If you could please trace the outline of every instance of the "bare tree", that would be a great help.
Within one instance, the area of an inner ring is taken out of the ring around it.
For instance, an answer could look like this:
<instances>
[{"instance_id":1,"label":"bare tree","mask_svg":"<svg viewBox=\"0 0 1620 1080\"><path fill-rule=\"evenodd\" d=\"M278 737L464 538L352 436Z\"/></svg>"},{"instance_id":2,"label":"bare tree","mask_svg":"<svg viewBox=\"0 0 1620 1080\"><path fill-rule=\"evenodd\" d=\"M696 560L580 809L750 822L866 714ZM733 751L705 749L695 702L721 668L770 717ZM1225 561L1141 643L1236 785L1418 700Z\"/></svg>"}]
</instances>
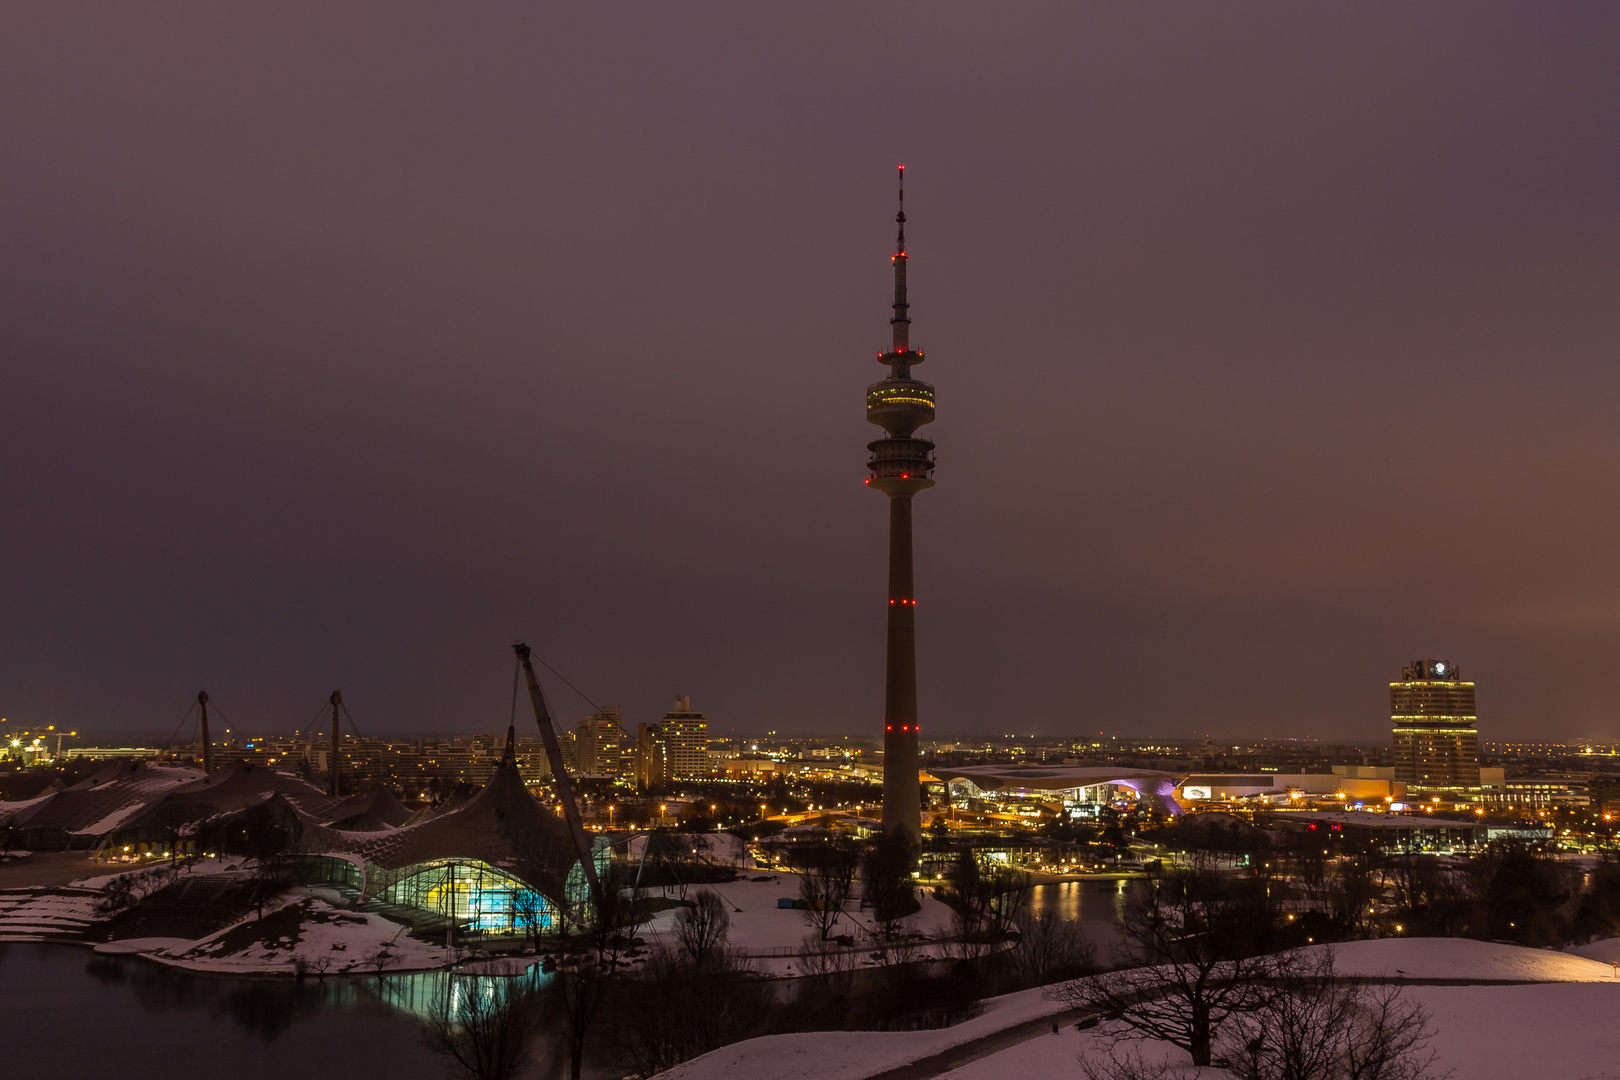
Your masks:
<instances>
[{"instance_id":1,"label":"bare tree","mask_svg":"<svg viewBox=\"0 0 1620 1080\"><path fill-rule=\"evenodd\" d=\"M1208 813L1186 816L1156 831L1153 838L1168 849L1185 853L1194 867L1201 869L1211 869L1221 865L1234 866L1241 855L1257 848L1258 837L1264 835L1247 823L1224 814Z\"/></svg>"},{"instance_id":2,"label":"bare tree","mask_svg":"<svg viewBox=\"0 0 1620 1080\"><path fill-rule=\"evenodd\" d=\"M987 893L984 905L985 917L983 931L986 937L992 941L1003 940L1013 933L1028 905L1032 882L1029 873L1007 866L993 866L980 878Z\"/></svg>"},{"instance_id":3,"label":"bare tree","mask_svg":"<svg viewBox=\"0 0 1620 1080\"><path fill-rule=\"evenodd\" d=\"M256 909L258 918L263 919L267 905L288 890L294 883L297 857L294 853L303 834L303 823L291 806L276 795L263 802L238 812L202 822L198 827L197 842L206 850L246 855L252 862L245 890L249 901Z\"/></svg>"},{"instance_id":4,"label":"bare tree","mask_svg":"<svg viewBox=\"0 0 1620 1080\"><path fill-rule=\"evenodd\" d=\"M1325 902L1329 885L1328 869L1331 860L1329 850L1323 846L1325 842L1318 834L1308 832L1290 835L1283 846L1282 856L1288 863L1292 872L1292 878L1302 891L1309 906L1314 909L1322 906Z\"/></svg>"},{"instance_id":5,"label":"bare tree","mask_svg":"<svg viewBox=\"0 0 1620 1080\"><path fill-rule=\"evenodd\" d=\"M1148 883L1128 900L1120 929L1140 967L1103 974L1060 985L1051 994L1071 1006L1097 1013L1115 1021L1116 1038L1124 1040L1159 1039L1186 1050L1195 1065L1210 1066L1219 1029L1228 1018L1258 1010L1267 1003L1280 961L1263 953L1273 944L1275 913L1249 882L1213 870L1178 872Z\"/></svg>"},{"instance_id":6,"label":"bare tree","mask_svg":"<svg viewBox=\"0 0 1620 1080\"><path fill-rule=\"evenodd\" d=\"M647 918L643 897L633 885L633 877L621 863L611 863L599 871L600 893L584 906L581 922L585 946L565 940L562 920L553 920L558 932L557 942L563 954L559 959L552 985L557 1007L551 1011L561 1027L572 1080L580 1080L587 1041L610 991L610 979L634 941L634 932Z\"/></svg>"},{"instance_id":7,"label":"bare tree","mask_svg":"<svg viewBox=\"0 0 1620 1080\"><path fill-rule=\"evenodd\" d=\"M883 835L868 849L864 859L864 898L873 905L873 913L885 939L893 937L901 920L919 910L920 905L916 898L913 877L917 861L915 843L907 830L897 830Z\"/></svg>"},{"instance_id":8,"label":"bare tree","mask_svg":"<svg viewBox=\"0 0 1620 1080\"><path fill-rule=\"evenodd\" d=\"M1538 853L1520 842L1497 843L1467 863L1465 873L1472 901L1470 936L1504 939L1531 946L1556 945L1569 938L1568 915L1578 894L1573 869Z\"/></svg>"},{"instance_id":9,"label":"bare tree","mask_svg":"<svg viewBox=\"0 0 1620 1080\"><path fill-rule=\"evenodd\" d=\"M682 908L675 916L673 931L682 949L693 965L702 970L722 951L729 932L730 921L725 902L712 890L705 890L696 894L690 906Z\"/></svg>"},{"instance_id":10,"label":"bare tree","mask_svg":"<svg viewBox=\"0 0 1620 1080\"><path fill-rule=\"evenodd\" d=\"M515 1075L526 1059L528 1046L538 1026L541 1012L536 993L522 980L447 975L449 985L439 1007L423 1022L424 1033L429 1047L444 1058L454 1074L472 1080L505 1080Z\"/></svg>"},{"instance_id":11,"label":"bare tree","mask_svg":"<svg viewBox=\"0 0 1620 1080\"><path fill-rule=\"evenodd\" d=\"M1079 1059L1086 1080L1167 1080L1184 1075L1183 1070L1169 1061L1152 1061L1144 1056L1139 1045L1132 1044L1126 1045L1116 1044L1109 1047L1106 1058L1082 1054Z\"/></svg>"},{"instance_id":12,"label":"bare tree","mask_svg":"<svg viewBox=\"0 0 1620 1080\"><path fill-rule=\"evenodd\" d=\"M946 873L946 884L935 889L934 896L953 911L957 939L965 945L976 938L985 920L988 895L982 881L983 874L981 865L971 850L962 850Z\"/></svg>"},{"instance_id":13,"label":"bare tree","mask_svg":"<svg viewBox=\"0 0 1620 1080\"><path fill-rule=\"evenodd\" d=\"M770 995L754 972L723 946L707 954L702 964L686 954L660 949L623 989L627 1008L617 1010L624 1021L619 1041L628 1053L637 1074L647 1077L721 1046L761 1031L769 1015Z\"/></svg>"},{"instance_id":14,"label":"bare tree","mask_svg":"<svg viewBox=\"0 0 1620 1080\"><path fill-rule=\"evenodd\" d=\"M807 979L807 985L815 986L817 994L834 997L849 993L853 986L853 974L858 963L858 957L854 951L840 946L812 932L804 936L799 960L800 972Z\"/></svg>"},{"instance_id":15,"label":"bare tree","mask_svg":"<svg viewBox=\"0 0 1620 1080\"><path fill-rule=\"evenodd\" d=\"M1376 903L1382 892L1376 873L1379 861L1377 852L1368 847L1334 860L1331 865L1331 879L1328 891L1330 909L1334 918L1347 932L1356 937L1366 936L1376 913Z\"/></svg>"},{"instance_id":16,"label":"bare tree","mask_svg":"<svg viewBox=\"0 0 1620 1080\"><path fill-rule=\"evenodd\" d=\"M791 853L793 865L800 878L800 897L805 902L804 917L822 940L826 940L838 922L851 895L860 859L860 851L854 843L842 837L833 837L824 842L797 844Z\"/></svg>"},{"instance_id":17,"label":"bare tree","mask_svg":"<svg viewBox=\"0 0 1620 1080\"><path fill-rule=\"evenodd\" d=\"M1590 873L1587 887L1581 895L1574 916L1572 927L1576 941L1583 942L1620 933L1620 860L1612 853L1604 855Z\"/></svg>"},{"instance_id":18,"label":"bare tree","mask_svg":"<svg viewBox=\"0 0 1620 1080\"><path fill-rule=\"evenodd\" d=\"M541 933L551 916L546 902L536 890L526 887L513 892L511 909L513 922L528 938L532 949L539 950Z\"/></svg>"},{"instance_id":19,"label":"bare tree","mask_svg":"<svg viewBox=\"0 0 1620 1080\"><path fill-rule=\"evenodd\" d=\"M1440 872L1438 856L1426 854L1405 853L1391 856L1383 860L1379 868L1383 883L1392 891L1394 903L1411 917L1427 906L1437 891Z\"/></svg>"},{"instance_id":20,"label":"bare tree","mask_svg":"<svg viewBox=\"0 0 1620 1080\"><path fill-rule=\"evenodd\" d=\"M1028 874L1007 866L984 866L970 850L963 850L947 873L947 884L935 890L935 896L953 910L958 938L965 954L976 954L984 944L1005 939L1013 930L1028 900L1031 884Z\"/></svg>"},{"instance_id":21,"label":"bare tree","mask_svg":"<svg viewBox=\"0 0 1620 1080\"><path fill-rule=\"evenodd\" d=\"M138 898L134 888L134 875L122 874L112 878L102 889L95 902L96 911L104 916L112 916L120 913L134 905Z\"/></svg>"},{"instance_id":22,"label":"bare tree","mask_svg":"<svg viewBox=\"0 0 1620 1080\"><path fill-rule=\"evenodd\" d=\"M1024 917L1020 922L1021 936L1017 946L1005 953L1007 972L1013 989L1030 988L1089 974L1097 970L1095 946L1085 935L1079 923L1049 911Z\"/></svg>"},{"instance_id":23,"label":"bare tree","mask_svg":"<svg viewBox=\"0 0 1620 1080\"><path fill-rule=\"evenodd\" d=\"M714 878L715 870L710 858L712 843L709 837L703 834L656 830L648 833L645 839L645 874L664 889L674 888L677 898L684 903L690 886Z\"/></svg>"},{"instance_id":24,"label":"bare tree","mask_svg":"<svg viewBox=\"0 0 1620 1080\"><path fill-rule=\"evenodd\" d=\"M166 866L155 866L115 876L103 889L95 904L98 913L108 917L115 916L137 905L148 896L174 883L180 875L180 868L172 863Z\"/></svg>"},{"instance_id":25,"label":"bare tree","mask_svg":"<svg viewBox=\"0 0 1620 1080\"><path fill-rule=\"evenodd\" d=\"M1433 1033L1426 1010L1406 998L1398 985L1370 986L1336 977L1332 949L1315 954L1301 957L1279 980L1275 992L1258 1011L1234 1017L1222 1040L1229 1069L1245 1080L1418 1080L1429 1075L1436 1056L1426 1046Z\"/></svg>"},{"instance_id":26,"label":"bare tree","mask_svg":"<svg viewBox=\"0 0 1620 1080\"><path fill-rule=\"evenodd\" d=\"M385 971L394 964L396 957L390 948L391 942L382 942L369 950L362 956L362 963L373 971L374 975L380 980Z\"/></svg>"},{"instance_id":27,"label":"bare tree","mask_svg":"<svg viewBox=\"0 0 1620 1080\"><path fill-rule=\"evenodd\" d=\"M1431 1076L1438 1055L1427 1046L1435 1033L1429 1014L1421 1005L1406 998L1400 986L1387 984L1381 986L1359 987L1360 1013L1344 1040L1345 1066L1343 1073L1345 1080L1418 1080Z\"/></svg>"}]
</instances>

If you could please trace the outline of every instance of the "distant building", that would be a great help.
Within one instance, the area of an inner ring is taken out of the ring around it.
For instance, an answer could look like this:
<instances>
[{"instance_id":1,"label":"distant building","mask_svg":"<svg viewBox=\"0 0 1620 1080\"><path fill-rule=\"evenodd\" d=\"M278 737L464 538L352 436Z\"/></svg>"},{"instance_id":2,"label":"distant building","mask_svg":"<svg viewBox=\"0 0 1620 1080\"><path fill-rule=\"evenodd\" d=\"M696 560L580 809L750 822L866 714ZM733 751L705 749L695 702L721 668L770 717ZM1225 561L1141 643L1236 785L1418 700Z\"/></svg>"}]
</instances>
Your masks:
<instances>
[{"instance_id":1,"label":"distant building","mask_svg":"<svg viewBox=\"0 0 1620 1080\"><path fill-rule=\"evenodd\" d=\"M1441 851L1446 852L1477 850L1491 839L1491 827L1479 821L1438 818L1428 814L1414 815L1360 813L1288 812L1259 816L1258 821L1269 827L1296 834L1313 834L1324 841L1345 840L1360 844L1371 844L1385 851L1396 852Z\"/></svg>"},{"instance_id":2,"label":"distant building","mask_svg":"<svg viewBox=\"0 0 1620 1080\"><path fill-rule=\"evenodd\" d=\"M1591 805L1591 778L1585 775L1538 775L1502 779L1500 783L1486 787L1484 801L1508 808L1542 809L1552 807L1585 807Z\"/></svg>"},{"instance_id":3,"label":"distant building","mask_svg":"<svg viewBox=\"0 0 1620 1080\"><path fill-rule=\"evenodd\" d=\"M728 756L715 763L715 767L728 778L748 777L753 778L764 778L783 772L781 764L768 756L743 754Z\"/></svg>"},{"instance_id":4,"label":"distant building","mask_svg":"<svg viewBox=\"0 0 1620 1080\"><path fill-rule=\"evenodd\" d=\"M616 776L621 770L620 738L622 727L622 709L618 707L606 707L579 722L575 735L576 771L581 774L596 776Z\"/></svg>"},{"instance_id":5,"label":"distant building","mask_svg":"<svg viewBox=\"0 0 1620 1080\"><path fill-rule=\"evenodd\" d=\"M1456 666L1442 660L1418 660L1405 667L1402 681L1390 683L1395 778L1412 790L1463 796L1477 795L1480 787L1475 683L1461 680Z\"/></svg>"},{"instance_id":6,"label":"distant building","mask_svg":"<svg viewBox=\"0 0 1620 1080\"><path fill-rule=\"evenodd\" d=\"M1406 797L1406 785L1394 779L1395 771L1392 767L1345 765L1332 765L1331 772L1293 773L1262 771L1247 773L1222 773L1204 772L1188 774L1176 790L1175 797L1181 803L1212 803L1236 801L1267 801L1302 800L1307 803L1328 801L1341 802L1345 805L1399 803Z\"/></svg>"},{"instance_id":7,"label":"distant building","mask_svg":"<svg viewBox=\"0 0 1620 1080\"><path fill-rule=\"evenodd\" d=\"M690 710L690 697L677 696L675 709L658 722L650 725L638 724L636 755L636 778L641 785L652 786L676 780L706 777L712 772L708 749L707 724L704 714Z\"/></svg>"}]
</instances>

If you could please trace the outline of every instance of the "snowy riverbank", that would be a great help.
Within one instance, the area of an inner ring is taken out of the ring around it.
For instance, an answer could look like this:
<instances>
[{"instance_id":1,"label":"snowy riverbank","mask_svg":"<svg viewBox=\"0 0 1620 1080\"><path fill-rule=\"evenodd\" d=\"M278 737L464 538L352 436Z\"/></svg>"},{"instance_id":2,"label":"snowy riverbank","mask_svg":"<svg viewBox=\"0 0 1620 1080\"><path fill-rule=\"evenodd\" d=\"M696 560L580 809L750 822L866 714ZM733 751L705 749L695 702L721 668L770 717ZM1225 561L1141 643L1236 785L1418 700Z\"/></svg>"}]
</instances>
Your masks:
<instances>
[{"instance_id":1,"label":"snowy riverbank","mask_svg":"<svg viewBox=\"0 0 1620 1080\"><path fill-rule=\"evenodd\" d=\"M282 900L261 919L254 913L202 939L145 938L116 940L95 946L97 953L135 956L191 971L238 976L353 976L403 973L449 967L465 955L409 936L406 927L368 912L341 910L312 897L295 895Z\"/></svg>"},{"instance_id":2,"label":"snowy riverbank","mask_svg":"<svg viewBox=\"0 0 1620 1080\"><path fill-rule=\"evenodd\" d=\"M1433 1045L1440 1069L1479 1080L1542 1076L1566 1078L1620 1078L1620 1035L1610 1021L1620 1004L1620 982L1609 963L1564 953L1446 937L1442 939L1385 939L1336 945L1336 968L1343 974L1407 982L1407 993L1431 1010L1437 1031ZM1065 1006L1036 989L987 1000L982 1014L955 1026L929 1031L891 1032L823 1032L769 1036L727 1046L661 1074L664 1080L718 1080L742 1074L754 1080L863 1080L943 1054L939 1069L925 1074L957 1080L993 1080L1012 1075L1024 1080L1074 1080L1079 1055L1099 1052L1098 1036L1061 1023L1055 1035L1048 1023L1066 1012ZM1168 1061L1186 1057L1165 1044L1147 1044L1145 1051ZM1223 1070L1205 1069L1202 1080L1227 1077ZM1420 985L1424 981L1441 981L1465 985ZM1201 1075L1189 1065L1186 1076Z\"/></svg>"}]
</instances>

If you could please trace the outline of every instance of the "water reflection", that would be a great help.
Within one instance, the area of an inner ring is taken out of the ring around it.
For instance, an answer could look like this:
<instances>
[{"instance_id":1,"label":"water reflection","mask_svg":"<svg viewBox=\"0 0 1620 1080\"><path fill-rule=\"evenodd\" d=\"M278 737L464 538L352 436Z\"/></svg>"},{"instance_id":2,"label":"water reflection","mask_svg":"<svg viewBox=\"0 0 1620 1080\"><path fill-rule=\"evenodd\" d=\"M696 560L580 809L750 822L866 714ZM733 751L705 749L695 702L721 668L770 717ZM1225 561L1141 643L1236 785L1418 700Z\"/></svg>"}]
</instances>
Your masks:
<instances>
[{"instance_id":1,"label":"water reflection","mask_svg":"<svg viewBox=\"0 0 1620 1080\"><path fill-rule=\"evenodd\" d=\"M354 984L354 991L409 1017L424 1020L440 1015L448 1002L458 1017L465 1013L468 999L476 996L488 1000L495 999L503 1001L513 994L540 990L556 976L542 973L536 963L525 974L514 976L494 976L433 971L371 979Z\"/></svg>"},{"instance_id":2,"label":"water reflection","mask_svg":"<svg viewBox=\"0 0 1620 1080\"><path fill-rule=\"evenodd\" d=\"M275 1040L298 1020L326 1010L347 1008L357 1001L353 987L345 981L307 982L224 979L195 975L134 958L91 954L84 966L85 975L104 985L128 987L136 1004L145 1011L157 1013L179 1010L195 1010L228 1018L265 1041Z\"/></svg>"},{"instance_id":3,"label":"water reflection","mask_svg":"<svg viewBox=\"0 0 1620 1080\"><path fill-rule=\"evenodd\" d=\"M1065 919L1080 921L1088 938L1098 947L1098 959L1105 964L1122 962L1124 940L1117 927L1128 897L1143 885L1140 880L1121 879L1117 880L1086 880L1047 884L1034 887L1031 893L1030 906L1033 913L1049 913Z\"/></svg>"},{"instance_id":4,"label":"water reflection","mask_svg":"<svg viewBox=\"0 0 1620 1080\"><path fill-rule=\"evenodd\" d=\"M412 976L389 976L382 980L249 980L193 975L132 958L96 956L77 946L0 943L0 1000L7 1002L8 1059L29 1063L31 1075L100 1076L115 1062L118 1074L131 1080L160 1080L224 1068L234 1080L322 1080L376 1074L396 1080L443 1080L443 1065L425 1050L415 1021L380 999L388 980L418 980ZM400 990L400 1000L423 1002L429 990Z\"/></svg>"},{"instance_id":5,"label":"water reflection","mask_svg":"<svg viewBox=\"0 0 1620 1080\"><path fill-rule=\"evenodd\" d=\"M1134 888L1140 887L1140 882L1128 879L1073 881L1036 886L1031 892L1031 910L1037 913L1051 913L1065 919L1109 923L1117 922L1123 913L1126 900Z\"/></svg>"},{"instance_id":6,"label":"water reflection","mask_svg":"<svg viewBox=\"0 0 1620 1080\"><path fill-rule=\"evenodd\" d=\"M150 1012L195 1009L227 1017L267 1042L278 1038L299 1020L325 1011L370 1008L385 1009L416 1021L441 1015L447 1004L460 1016L469 997L503 1000L515 992L540 990L555 976L542 974L537 963L522 975L506 976L454 973L441 970L353 979L226 979L197 975L134 958L90 954L84 973L104 985L128 987L139 1007Z\"/></svg>"}]
</instances>

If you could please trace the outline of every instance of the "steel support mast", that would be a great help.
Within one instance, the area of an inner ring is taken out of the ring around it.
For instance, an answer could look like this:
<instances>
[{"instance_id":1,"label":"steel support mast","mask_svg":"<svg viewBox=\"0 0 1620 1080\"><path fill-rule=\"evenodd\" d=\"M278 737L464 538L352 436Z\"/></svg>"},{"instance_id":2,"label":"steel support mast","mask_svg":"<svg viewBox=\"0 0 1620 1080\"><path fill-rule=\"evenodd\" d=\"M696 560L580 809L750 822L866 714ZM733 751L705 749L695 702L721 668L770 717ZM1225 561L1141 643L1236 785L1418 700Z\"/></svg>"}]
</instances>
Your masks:
<instances>
[{"instance_id":1,"label":"steel support mast","mask_svg":"<svg viewBox=\"0 0 1620 1080\"><path fill-rule=\"evenodd\" d=\"M340 691L334 690L329 698L332 709L332 727L330 741L330 767L329 774L330 796L340 796L339 768L339 748L340 742L339 713L342 699Z\"/></svg>"},{"instance_id":2,"label":"steel support mast","mask_svg":"<svg viewBox=\"0 0 1620 1080\"><path fill-rule=\"evenodd\" d=\"M199 691L198 697L199 717L199 732L202 750L202 767L206 776L211 770L211 740L208 726L207 705L209 698L206 691Z\"/></svg>"},{"instance_id":3,"label":"steel support mast","mask_svg":"<svg viewBox=\"0 0 1620 1080\"><path fill-rule=\"evenodd\" d=\"M595 870L593 845L585 830L547 703L532 666L530 648L522 641L513 645L525 677L537 723L567 822L592 899L597 902L602 895L600 883Z\"/></svg>"}]
</instances>

